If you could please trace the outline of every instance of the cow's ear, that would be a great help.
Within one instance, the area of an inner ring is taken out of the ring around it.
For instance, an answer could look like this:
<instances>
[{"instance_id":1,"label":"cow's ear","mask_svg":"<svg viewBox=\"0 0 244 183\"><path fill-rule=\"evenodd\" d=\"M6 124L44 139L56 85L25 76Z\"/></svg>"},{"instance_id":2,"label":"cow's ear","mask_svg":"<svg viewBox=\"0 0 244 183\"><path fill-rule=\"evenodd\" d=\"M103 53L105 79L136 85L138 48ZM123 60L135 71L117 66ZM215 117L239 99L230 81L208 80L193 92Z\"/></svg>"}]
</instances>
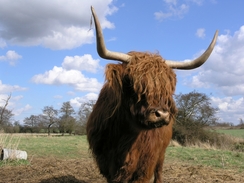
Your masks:
<instances>
[{"instance_id":1,"label":"cow's ear","mask_svg":"<svg viewBox=\"0 0 244 183\"><path fill-rule=\"evenodd\" d=\"M123 65L121 64L108 64L106 67L105 75L106 79L109 84L109 85L113 90L117 91L121 91L122 87L122 78L123 72L124 68L123 70Z\"/></svg>"}]
</instances>

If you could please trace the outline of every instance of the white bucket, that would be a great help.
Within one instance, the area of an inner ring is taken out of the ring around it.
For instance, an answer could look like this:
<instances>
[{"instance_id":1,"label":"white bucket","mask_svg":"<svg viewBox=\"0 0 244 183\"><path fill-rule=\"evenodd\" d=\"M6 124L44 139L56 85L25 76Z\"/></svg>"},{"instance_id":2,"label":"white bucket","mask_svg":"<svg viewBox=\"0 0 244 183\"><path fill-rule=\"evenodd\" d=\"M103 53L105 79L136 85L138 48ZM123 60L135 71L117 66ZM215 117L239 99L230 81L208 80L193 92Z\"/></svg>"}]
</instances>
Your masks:
<instances>
[{"instance_id":1,"label":"white bucket","mask_svg":"<svg viewBox=\"0 0 244 183\"><path fill-rule=\"evenodd\" d=\"M1 159L0 160L11 159L22 159L27 160L27 153L28 152L24 151L9 149L2 149L1 155Z\"/></svg>"}]
</instances>

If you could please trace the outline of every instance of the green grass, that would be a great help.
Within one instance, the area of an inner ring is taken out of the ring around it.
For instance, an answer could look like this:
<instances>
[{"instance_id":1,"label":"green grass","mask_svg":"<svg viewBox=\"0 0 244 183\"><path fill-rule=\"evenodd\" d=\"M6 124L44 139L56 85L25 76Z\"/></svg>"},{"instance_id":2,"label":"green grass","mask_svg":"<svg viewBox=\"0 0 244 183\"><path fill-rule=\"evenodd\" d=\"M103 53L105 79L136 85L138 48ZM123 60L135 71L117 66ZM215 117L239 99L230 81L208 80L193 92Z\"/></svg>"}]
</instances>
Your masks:
<instances>
[{"instance_id":1,"label":"green grass","mask_svg":"<svg viewBox=\"0 0 244 183\"><path fill-rule=\"evenodd\" d=\"M19 140L18 147L17 149L22 150L27 152L28 156L28 161L24 162L18 161L21 163L27 163L34 157L43 157L50 158L48 157L72 159L88 158L90 157L86 136L55 136L51 137L43 136L37 136L31 135L27 136L23 135L18 136L14 135L9 135L7 139L14 141L14 139ZM218 150L210 148L182 147L175 147L171 146L167 148L166 155L166 161L170 163L175 161L180 162L191 164L203 165L218 168L231 169L235 169L244 172L244 153L224 150ZM11 165L15 164L10 161L9 162L5 162L5 164ZM5 139L5 142L9 141Z\"/></svg>"},{"instance_id":2,"label":"green grass","mask_svg":"<svg viewBox=\"0 0 244 183\"><path fill-rule=\"evenodd\" d=\"M28 160L3 160L5 161L0 161L0 167L2 167L6 165L11 166L16 166L25 165L29 165L30 164Z\"/></svg>"},{"instance_id":3,"label":"green grass","mask_svg":"<svg viewBox=\"0 0 244 183\"><path fill-rule=\"evenodd\" d=\"M244 129L220 129L216 130L216 132L232 136L240 138L243 138L244 140Z\"/></svg>"},{"instance_id":4,"label":"green grass","mask_svg":"<svg viewBox=\"0 0 244 183\"><path fill-rule=\"evenodd\" d=\"M171 161L175 161L186 162L191 164L195 164L208 166L212 167L228 169L237 169L242 172L243 170L244 172L244 153L231 151L220 150L212 149L208 149L189 147L168 147L168 148L166 152L166 160Z\"/></svg>"},{"instance_id":5,"label":"green grass","mask_svg":"<svg viewBox=\"0 0 244 183\"><path fill-rule=\"evenodd\" d=\"M17 149L20 150L26 151L28 155L28 159L32 159L30 158L34 156L37 157L46 157L67 158L73 159L78 158L87 158L89 155L88 150L88 146L86 138L86 136L55 136L51 137L45 136L37 136L27 135L29 136L22 135L18 136L14 135L13 136L9 136L5 140L5 144L8 144L10 139L13 141L16 139L19 139L19 143Z\"/></svg>"},{"instance_id":6,"label":"green grass","mask_svg":"<svg viewBox=\"0 0 244 183\"><path fill-rule=\"evenodd\" d=\"M19 145L19 149L24 149L28 152L29 156L48 157L52 156L58 158L68 158L72 159L79 158L84 158L88 157L88 145L86 141L86 136L68 136L46 137L32 137L28 136L30 137L22 137Z\"/></svg>"}]
</instances>

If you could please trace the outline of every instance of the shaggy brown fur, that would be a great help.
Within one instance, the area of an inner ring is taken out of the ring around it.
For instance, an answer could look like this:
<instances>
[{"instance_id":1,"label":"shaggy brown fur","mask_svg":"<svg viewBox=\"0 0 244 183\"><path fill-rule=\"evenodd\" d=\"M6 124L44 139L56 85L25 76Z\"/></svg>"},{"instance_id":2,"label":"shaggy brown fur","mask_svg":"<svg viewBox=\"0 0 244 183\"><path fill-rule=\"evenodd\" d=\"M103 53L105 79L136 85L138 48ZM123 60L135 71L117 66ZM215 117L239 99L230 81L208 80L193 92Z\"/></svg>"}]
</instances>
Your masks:
<instances>
[{"instance_id":1,"label":"shaggy brown fur","mask_svg":"<svg viewBox=\"0 0 244 183\"><path fill-rule=\"evenodd\" d=\"M172 134L172 126L176 112L176 107L173 98L176 82L176 76L172 69L167 66L161 56L156 54L137 52L130 52L129 55L133 56L132 61L128 64L108 64L105 71L106 81L101 91L98 99L91 114L87 124L87 136L91 151L96 161L101 173L106 177L108 182L123 182L125 181L139 183L148 183L154 174L154 182L158 183L162 182L162 169L165 151L170 141ZM169 120L165 122L163 127L158 128L153 128L147 124L145 118L149 112L156 109L162 109L169 112Z\"/></svg>"}]
</instances>

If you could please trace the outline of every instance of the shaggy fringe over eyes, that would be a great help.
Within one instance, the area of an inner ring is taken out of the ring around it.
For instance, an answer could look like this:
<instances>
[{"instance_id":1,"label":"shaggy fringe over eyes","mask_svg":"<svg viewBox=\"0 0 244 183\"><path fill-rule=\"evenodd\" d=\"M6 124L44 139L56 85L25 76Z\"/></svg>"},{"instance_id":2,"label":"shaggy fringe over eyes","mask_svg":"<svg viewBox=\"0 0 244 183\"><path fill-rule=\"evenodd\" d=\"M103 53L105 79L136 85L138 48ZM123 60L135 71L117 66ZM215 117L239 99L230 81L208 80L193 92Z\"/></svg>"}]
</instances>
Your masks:
<instances>
[{"instance_id":1,"label":"shaggy fringe over eyes","mask_svg":"<svg viewBox=\"0 0 244 183\"><path fill-rule=\"evenodd\" d=\"M146 52L128 52L129 55L133 56L133 58L129 64L128 63L125 71L133 82L134 84L134 90L138 96L138 103L141 99L141 95L144 94L148 103L151 104L158 103L158 101L162 101L168 108L173 108L174 114L176 110L175 105L173 99L173 95L175 90L176 80L176 76L173 70L169 67L167 65L164 60L159 54L155 54Z\"/></svg>"}]
</instances>

